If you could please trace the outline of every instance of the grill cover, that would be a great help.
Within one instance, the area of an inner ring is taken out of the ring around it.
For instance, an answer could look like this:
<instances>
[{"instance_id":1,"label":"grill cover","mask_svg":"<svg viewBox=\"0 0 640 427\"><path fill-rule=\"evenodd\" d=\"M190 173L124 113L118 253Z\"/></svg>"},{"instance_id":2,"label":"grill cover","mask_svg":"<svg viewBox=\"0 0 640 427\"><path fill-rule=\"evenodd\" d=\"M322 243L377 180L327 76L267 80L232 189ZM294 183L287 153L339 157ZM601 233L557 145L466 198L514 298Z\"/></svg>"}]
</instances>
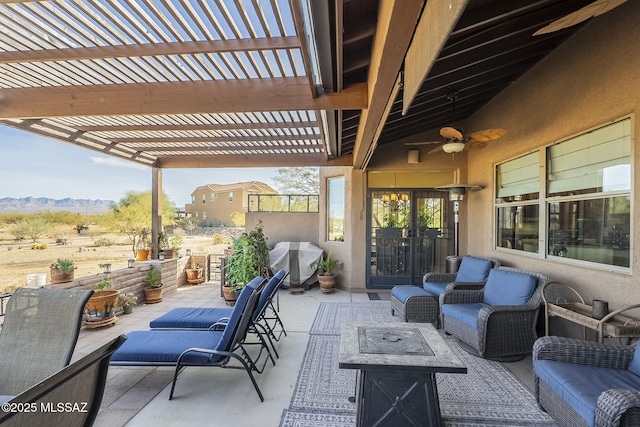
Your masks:
<instances>
[{"instance_id":1,"label":"grill cover","mask_svg":"<svg viewBox=\"0 0 640 427\"><path fill-rule=\"evenodd\" d=\"M283 269L289 273L283 284L284 287L303 287L307 288L318 279L316 277L317 263L320 261L323 254L323 250L309 242L280 242L270 251L269 256L270 266L272 271L276 271Z\"/></svg>"}]
</instances>

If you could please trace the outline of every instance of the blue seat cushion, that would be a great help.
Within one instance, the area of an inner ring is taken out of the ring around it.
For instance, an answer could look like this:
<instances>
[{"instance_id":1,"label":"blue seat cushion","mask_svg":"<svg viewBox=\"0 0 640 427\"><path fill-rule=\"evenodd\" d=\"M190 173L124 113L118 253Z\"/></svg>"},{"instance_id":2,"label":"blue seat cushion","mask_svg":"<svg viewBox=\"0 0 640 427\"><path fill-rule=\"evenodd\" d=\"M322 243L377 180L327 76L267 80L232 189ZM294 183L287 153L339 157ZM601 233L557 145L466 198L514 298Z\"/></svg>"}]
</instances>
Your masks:
<instances>
[{"instance_id":1,"label":"blue seat cushion","mask_svg":"<svg viewBox=\"0 0 640 427\"><path fill-rule=\"evenodd\" d=\"M460 282L481 282L485 281L493 265L492 261L484 259L469 256L465 256L462 260L458 271L456 277L455 281Z\"/></svg>"},{"instance_id":2,"label":"blue seat cushion","mask_svg":"<svg viewBox=\"0 0 640 427\"><path fill-rule=\"evenodd\" d=\"M111 362L134 362L131 364L168 365L175 365L180 355L189 348L195 348L216 349L224 332L179 330L152 330L150 331L133 331L127 334L127 339L124 343L111 357ZM189 359L190 363L205 365L216 362L219 358L210 358L206 356L194 356Z\"/></svg>"},{"instance_id":3,"label":"blue seat cushion","mask_svg":"<svg viewBox=\"0 0 640 427\"><path fill-rule=\"evenodd\" d=\"M395 286L392 290L392 294L396 299L405 304L408 298L416 296L430 296L437 297L434 295L417 286L409 285L403 285L401 286Z\"/></svg>"},{"instance_id":4,"label":"blue seat cushion","mask_svg":"<svg viewBox=\"0 0 640 427\"><path fill-rule=\"evenodd\" d=\"M232 312L233 308L176 308L149 322L152 329L207 329L222 318L228 318Z\"/></svg>"},{"instance_id":5,"label":"blue seat cushion","mask_svg":"<svg viewBox=\"0 0 640 427\"><path fill-rule=\"evenodd\" d=\"M479 311L488 304L480 303L471 303L469 304L443 304L441 307L442 314L457 320L470 327L477 330L478 326L477 320Z\"/></svg>"},{"instance_id":6,"label":"blue seat cushion","mask_svg":"<svg viewBox=\"0 0 640 427\"><path fill-rule=\"evenodd\" d=\"M598 398L603 391L610 389L625 389L636 390L640 389L640 377L628 370L619 370L611 368L594 367L577 364L547 360L537 360L534 365L535 374L553 390L591 426L595 425L595 411Z\"/></svg>"},{"instance_id":7,"label":"blue seat cushion","mask_svg":"<svg viewBox=\"0 0 640 427\"><path fill-rule=\"evenodd\" d=\"M442 294L445 290L448 284L449 283L428 282L424 282L423 285L423 289L432 294L438 296Z\"/></svg>"},{"instance_id":8,"label":"blue seat cushion","mask_svg":"<svg viewBox=\"0 0 640 427\"><path fill-rule=\"evenodd\" d=\"M537 283L537 278L528 274L496 269L492 269L489 274L484 290L483 302L489 305L523 305L527 303L535 290Z\"/></svg>"},{"instance_id":9,"label":"blue seat cushion","mask_svg":"<svg viewBox=\"0 0 640 427\"><path fill-rule=\"evenodd\" d=\"M629 368L630 371L640 376L640 345L636 345L636 350L635 348L634 356L630 365Z\"/></svg>"}]
</instances>

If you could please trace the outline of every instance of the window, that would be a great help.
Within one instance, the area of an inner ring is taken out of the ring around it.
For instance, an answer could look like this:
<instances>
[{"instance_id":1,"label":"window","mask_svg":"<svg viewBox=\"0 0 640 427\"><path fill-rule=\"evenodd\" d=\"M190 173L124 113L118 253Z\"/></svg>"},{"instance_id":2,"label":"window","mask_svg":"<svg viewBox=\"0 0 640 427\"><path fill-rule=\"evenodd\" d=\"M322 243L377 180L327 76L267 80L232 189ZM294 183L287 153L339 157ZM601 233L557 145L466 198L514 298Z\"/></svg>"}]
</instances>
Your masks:
<instances>
[{"instance_id":1,"label":"window","mask_svg":"<svg viewBox=\"0 0 640 427\"><path fill-rule=\"evenodd\" d=\"M345 177L336 177L327 179L327 239L330 241L344 241L345 198Z\"/></svg>"},{"instance_id":2,"label":"window","mask_svg":"<svg viewBox=\"0 0 640 427\"><path fill-rule=\"evenodd\" d=\"M631 202L631 119L625 119L547 147L544 151L532 153L496 166L496 247L539 253L540 257L573 259L577 261L626 268L630 268ZM539 178L540 169L545 167L544 184ZM547 230L540 239L538 230ZM545 195L544 200L540 200L540 193Z\"/></svg>"},{"instance_id":3,"label":"window","mask_svg":"<svg viewBox=\"0 0 640 427\"><path fill-rule=\"evenodd\" d=\"M535 152L498 165L496 169L496 246L499 247L537 253L539 242L539 152Z\"/></svg>"},{"instance_id":4,"label":"window","mask_svg":"<svg viewBox=\"0 0 640 427\"><path fill-rule=\"evenodd\" d=\"M203 194L202 197L202 204L205 204L206 202L206 195Z\"/></svg>"},{"instance_id":5,"label":"window","mask_svg":"<svg viewBox=\"0 0 640 427\"><path fill-rule=\"evenodd\" d=\"M549 233L547 244L548 255L622 267L630 267L631 169L631 124L629 118L556 144L547 148L547 209Z\"/></svg>"},{"instance_id":6,"label":"window","mask_svg":"<svg viewBox=\"0 0 640 427\"><path fill-rule=\"evenodd\" d=\"M233 192L229 192L229 202L233 202L233 198L234 196Z\"/></svg>"},{"instance_id":7,"label":"window","mask_svg":"<svg viewBox=\"0 0 640 427\"><path fill-rule=\"evenodd\" d=\"M210 193L210 201L213 202L217 199L217 193Z\"/></svg>"}]
</instances>

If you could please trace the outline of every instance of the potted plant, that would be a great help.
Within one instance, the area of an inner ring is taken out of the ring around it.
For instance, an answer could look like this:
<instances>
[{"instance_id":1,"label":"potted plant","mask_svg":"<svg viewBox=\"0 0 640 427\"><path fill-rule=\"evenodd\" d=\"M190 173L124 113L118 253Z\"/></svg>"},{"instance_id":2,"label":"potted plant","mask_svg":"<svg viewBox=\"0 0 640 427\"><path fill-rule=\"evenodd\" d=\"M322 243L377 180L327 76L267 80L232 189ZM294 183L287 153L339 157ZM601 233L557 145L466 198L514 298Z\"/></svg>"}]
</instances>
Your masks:
<instances>
[{"instance_id":1,"label":"potted plant","mask_svg":"<svg viewBox=\"0 0 640 427\"><path fill-rule=\"evenodd\" d=\"M194 256L192 255L190 259L190 268L186 269L187 281L189 283L193 283L197 284L201 282L203 278L203 269L198 265Z\"/></svg>"},{"instance_id":2,"label":"potted plant","mask_svg":"<svg viewBox=\"0 0 640 427\"><path fill-rule=\"evenodd\" d=\"M145 301L148 304L158 303L162 301L162 278L160 270L154 269L150 269L147 273L144 279L144 283Z\"/></svg>"},{"instance_id":3,"label":"potted plant","mask_svg":"<svg viewBox=\"0 0 640 427\"><path fill-rule=\"evenodd\" d=\"M332 254L330 251L325 259L324 255L317 264L317 268L321 269L323 271L318 274L318 278L322 292L322 293L327 294L333 293L335 291L336 279L336 275L333 271L337 264L338 260L332 258Z\"/></svg>"},{"instance_id":4,"label":"potted plant","mask_svg":"<svg viewBox=\"0 0 640 427\"><path fill-rule=\"evenodd\" d=\"M74 280L74 273L75 267L73 261L67 259L63 259L59 258L54 262L50 266L51 283L54 284L70 282Z\"/></svg>"},{"instance_id":5,"label":"potted plant","mask_svg":"<svg viewBox=\"0 0 640 427\"><path fill-rule=\"evenodd\" d=\"M169 247L169 241L167 236L165 232L160 232L158 236L158 249L164 253L165 260L166 259L172 258L173 254L172 250Z\"/></svg>"},{"instance_id":6,"label":"potted plant","mask_svg":"<svg viewBox=\"0 0 640 427\"><path fill-rule=\"evenodd\" d=\"M151 249L151 238L149 234L149 230L146 228L142 228L139 232L135 239L136 255L136 261L144 261L148 260L150 255Z\"/></svg>"},{"instance_id":7,"label":"potted plant","mask_svg":"<svg viewBox=\"0 0 640 427\"><path fill-rule=\"evenodd\" d=\"M100 326L111 323L115 320L115 310L117 306L119 291L109 289L112 285L111 279L106 275L101 275L102 279L93 285L94 292L85 307L85 312L88 317L86 324L97 324Z\"/></svg>"},{"instance_id":8,"label":"potted plant","mask_svg":"<svg viewBox=\"0 0 640 427\"><path fill-rule=\"evenodd\" d=\"M269 265L268 258L270 246L268 240L264 234L261 222L258 222L256 228L247 234L245 233L238 237L234 242L227 260L227 264L225 268L225 286L223 286L223 293L227 301L235 300L235 296L248 283L258 275L265 277L269 276Z\"/></svg>"},{"instance_id":9,"label":"potted plant","mask_svg":"<svg viewBox=\"0 0 640 427\"><path fill-rule=\"evenodd\" d=\"M132 293L128 293L124 294L120 294L118 297L118 306L122 308L124 314L129 314L133 312L133 308L137 303L137 297Z\"/></svg>"},{"instance_id":10,"label":"potted plant","mask_svg":"<svg viewBox=\"0 0 640 427\"><path fill-rule=\"evenodd\" d=\"M182 236L173 236L169 239L164 233L161 233L161 237L159 239L159 246L165 254L165 259L170 259L177 255L180 246L183 242Z\"/></svg>"}]
</instances>

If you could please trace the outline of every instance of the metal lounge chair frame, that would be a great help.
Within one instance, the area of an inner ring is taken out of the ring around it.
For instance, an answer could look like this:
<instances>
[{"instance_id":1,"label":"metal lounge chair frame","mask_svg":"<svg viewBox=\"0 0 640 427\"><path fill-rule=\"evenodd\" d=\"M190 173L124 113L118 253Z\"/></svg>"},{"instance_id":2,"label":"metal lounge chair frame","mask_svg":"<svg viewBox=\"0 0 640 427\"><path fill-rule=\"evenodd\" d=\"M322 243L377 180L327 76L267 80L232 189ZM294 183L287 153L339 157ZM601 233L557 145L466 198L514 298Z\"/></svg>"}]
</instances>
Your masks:
<instances>
[{"instance_id":1,"label":"metal lounge chair frame","mask_svg":"<svg viewBox=\"0 0 640 427\"><path fill-rule=\"evenodd\" d=\"M244 369L251 381L261 401L265 400L252 372L258 370L256 364L244 348L243 344L251 323L251 318L264 283L264 278L256 277L240 293L232 314L223 331L185 330L160 330L136 331L129 334L127 343L114 354L110 363L115 366L176 366L169 399L173 399L176 384L179 373L188 366L202 366L235 369ZM230 364L231 360L239 362L240 366Z\"/></svg>"},{"instance_id":2,"label":"metal lounge chair frame","mask_svg":"<svg viewBox=\"0 0 640 427\"><path fill-rule=\"evenodd\" d=\"M69 364L78 339L84 308L93 291L89 290L66 290L21 288L16 290L7 303L5 319L0 336L0 395L16 395L45 379Z\"/></svg>"}]
</instances>

